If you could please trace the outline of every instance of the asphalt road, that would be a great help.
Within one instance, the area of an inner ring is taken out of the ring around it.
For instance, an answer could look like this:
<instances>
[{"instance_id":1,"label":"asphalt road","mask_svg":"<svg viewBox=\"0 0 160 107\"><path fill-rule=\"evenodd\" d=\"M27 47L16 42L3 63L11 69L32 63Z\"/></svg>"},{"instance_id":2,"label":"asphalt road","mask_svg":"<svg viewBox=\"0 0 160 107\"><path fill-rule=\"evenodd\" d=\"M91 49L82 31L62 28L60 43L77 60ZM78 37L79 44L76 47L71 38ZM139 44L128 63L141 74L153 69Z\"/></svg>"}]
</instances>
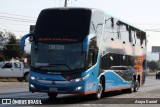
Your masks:
<instances>
[{"instance_id":1,"label":"asphalt road","mask_svg":"<svg viewBox=\"0 0 160 107\"><path fill-rule=\"evenodd\" d=\"M43 93L32 93L28 92L28 83L24 82L0 82L0 98L4 98L2 99L9 98L27 99L31 99L33 98L39 100L48 107L53 106L66 106L73 107L77 106L77 107L81 106L98 107L96 106L113 107L123 107L127 105L132 107L133 106L140 107L145 104L145 107L151 107L149 106L155 107L159 107L160 105L160 79L158 80L155 79L155 76L149 76L146 78L146 82L144 86L140 87L140 89L136 92L131 94L129 93L124 93L120 91L111 92L105 93L104 97L98 100L94 100L91 95L86 96L72 95L68 95L60 94L57 99L48 99L48 98L47 94ZM24 105L27 107L31 107L35 105ZM0 105L0 106L4 107L5 106L11 106L9 105ZM146 100L151 104L146 104ZM40 106L44 107L44 105L37 105ZM22 105L17 105L20 106Z\"/></svg>"}]
</instances>

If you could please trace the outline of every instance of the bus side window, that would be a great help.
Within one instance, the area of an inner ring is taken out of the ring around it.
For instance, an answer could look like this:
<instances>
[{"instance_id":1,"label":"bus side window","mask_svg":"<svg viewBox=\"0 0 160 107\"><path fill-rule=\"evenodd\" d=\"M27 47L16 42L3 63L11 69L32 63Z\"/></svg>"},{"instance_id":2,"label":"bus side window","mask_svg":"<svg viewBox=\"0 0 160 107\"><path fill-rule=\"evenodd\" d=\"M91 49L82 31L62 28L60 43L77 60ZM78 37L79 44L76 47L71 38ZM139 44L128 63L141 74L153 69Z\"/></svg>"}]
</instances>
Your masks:
<instances>
[{"instance_id":1,"label":"bus side window","mask_svg":"<svg viewBox=\"0 0 160 107\"><path fill-rule=\"evenodd\" d=\"M96 63L97 56L96 58L97 54L96 56L96 51L93 49L89 49L88 56L88 62L87 60L88 64L87 63L89 69L91 67Z\"/></svg>"}]
</instances>

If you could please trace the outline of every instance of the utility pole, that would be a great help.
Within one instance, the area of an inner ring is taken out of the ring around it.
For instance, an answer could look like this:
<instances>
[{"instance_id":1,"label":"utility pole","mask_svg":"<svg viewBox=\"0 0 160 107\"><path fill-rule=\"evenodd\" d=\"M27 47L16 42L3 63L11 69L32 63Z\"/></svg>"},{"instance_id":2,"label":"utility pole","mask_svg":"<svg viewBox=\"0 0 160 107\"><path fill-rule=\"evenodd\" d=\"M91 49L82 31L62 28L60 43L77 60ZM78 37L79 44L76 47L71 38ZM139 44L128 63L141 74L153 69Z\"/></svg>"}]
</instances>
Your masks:
<instances>
[{"instance_id":1,"label":"utility pole","mask_svg":"<svg viewBox=\"0 0 160 107\"><path fill-rule=\"evenodd\" d=\"M64 7L67 7L67 4L69 0L65 0L64 5ZM77 0L74 1L76 2Z\"/></svg>"},{"instance_id":2,"label":"utility pole","mask_svg":"<svg viewBox=\"0 0 160 107\"><path fill-rule=\"evenodd\" d=\"M65 0L64 8L65 7L67 7L67 0Z\"/></svg>"}]
</instances>

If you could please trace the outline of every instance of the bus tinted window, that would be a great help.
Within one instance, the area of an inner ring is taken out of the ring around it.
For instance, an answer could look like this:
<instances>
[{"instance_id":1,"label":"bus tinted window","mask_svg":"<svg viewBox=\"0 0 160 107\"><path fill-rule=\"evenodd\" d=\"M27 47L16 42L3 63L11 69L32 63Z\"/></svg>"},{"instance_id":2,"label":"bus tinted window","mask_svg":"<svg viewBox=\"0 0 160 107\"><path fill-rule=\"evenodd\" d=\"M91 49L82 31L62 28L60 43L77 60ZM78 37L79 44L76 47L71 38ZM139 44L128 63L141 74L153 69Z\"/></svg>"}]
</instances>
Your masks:
<instances>
[{"instance_id":1,"label":"bus tinted window","mask_svg":"<svg viewBox=\"0 0 160 107\"><path fill-rule=\"evenodd\" d=\"M77 9L79 10L72 9L66 10L68 9L60 9L62 10L56 9L45 9L47 10L43 10L40 14L35 27L34 34L36 38L36 39L41 38L47 38L45 39L51 41L51 39L46 39L49 38L59 38L63 39L68 37L70 39L75 39L78 41L83 41L85 36L86 36L89 34L90 20L91 15L91 11L86 9ZM82 21L83 19L83 23Z\"/></svg>"}]
</instances>

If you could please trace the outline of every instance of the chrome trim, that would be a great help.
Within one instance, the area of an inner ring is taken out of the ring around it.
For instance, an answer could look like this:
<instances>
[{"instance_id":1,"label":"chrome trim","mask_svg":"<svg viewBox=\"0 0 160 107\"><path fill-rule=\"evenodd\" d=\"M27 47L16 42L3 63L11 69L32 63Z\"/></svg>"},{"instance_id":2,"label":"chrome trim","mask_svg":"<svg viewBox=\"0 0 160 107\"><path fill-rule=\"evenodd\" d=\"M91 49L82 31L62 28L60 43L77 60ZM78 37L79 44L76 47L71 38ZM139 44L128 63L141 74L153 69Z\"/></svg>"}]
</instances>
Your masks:
<instances>
[{"instance_id":1,"label":"chrome trim","mask_svg":"<svg viewBox=\"0 0 160 107\"><path fill-rule=\"evenodd\" d=\"M45 80L37 80L38 83L50 85L61 85L70 84L74 82L66 81L57 81Z\"/></svg>"}]
</instances>

